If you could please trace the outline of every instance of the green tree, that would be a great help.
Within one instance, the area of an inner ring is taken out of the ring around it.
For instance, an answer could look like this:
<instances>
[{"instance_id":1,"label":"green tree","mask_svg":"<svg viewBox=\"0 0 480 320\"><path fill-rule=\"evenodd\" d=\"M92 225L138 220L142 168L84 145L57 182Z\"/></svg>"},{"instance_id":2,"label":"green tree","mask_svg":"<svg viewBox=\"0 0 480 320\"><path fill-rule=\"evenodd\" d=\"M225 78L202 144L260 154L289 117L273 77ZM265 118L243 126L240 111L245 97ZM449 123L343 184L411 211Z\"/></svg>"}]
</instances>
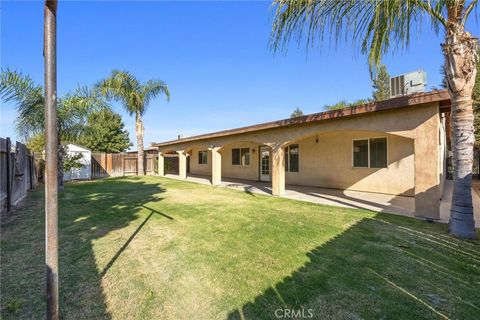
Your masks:
<instances>
[{"instance_id":1,"label":"green tree","mask_svg":"<svg viewBox=\"0 0 480 320\"><path fill-rule=\"evenodd\" d=\"M351 106L351 103L346 100L340 100L340 101L332 105L325 105L324 108L326 110L336 110L346 108Z\"/></svg>"},{"instance_id":2,"label":"green tree","mask_svg":"<svg viewBox=\"0 0 480 320\"><path fill-rule=\"evenodd\" d=\"M26 141L31 141L33 138L38 148L40 141L43 137L45 129L44 89L41 85L37 84L27 75L8 69L4 69L0 74L0 97L5 102L10 102L14 103L18 113L15 122L16 132ZM59 98L57 102L57 114L59 145L59 155L58 176L59 186L63 187L63 160L65 151L62 145L71 142L77 142L82 134L87 117L91 111L108 108L106 102L93 90L86 88L80 88Z\"/></svg>"},{"instance_id":3,"label":"green tree","mask_svg":"<svg viewBox=\"0 0 480 320\"><path fill-rule=\"evenodd\" d=\"M326 110L336 110L351 107L369 103L372 101L369 99L358 99L352 102L348 102L348 101L344 99L345 100L340 100L340 101L332 105L325 105L324 108Z\"/></svg>"},{"instance_id":4,"label":"green tree","mask_svg":"<svg viewBox=\"0 0 480 320\"><path fill-rule=\"evenodd\" d=\"M109 110L101 110L93 112L88 116L85 130L83 135L80 140L80 143L95 152L116 153L125 151L131 144L129 138L128 131L124 130L124 123L123 123L120 115Z\"/></svg>"},{"instance_id":5,"label":"green tree","mask_svg":"<svg viewBox=\"0 0 480 320\"><path fill-rule=\"evenodd\" d=\"M381 64L378 68L378 71L373 81L373 99L376 101L380 101L385 100L390 98L390 76L385 65Z\"/></svg>"},{"instance_id":6,"label":"green tree","mask_svg":"<svg viewBox=\"0 0 480 320\"><path fill-rule=\"evenodd\" d=\"M78 168L82 168L83 164L79 161L84 157L81 153L71 154L68 153L68 146L65 150L64 163L63 168L64 166L64 171L70 171L71 169Z\"/></svg>"},{"instance_id":7,"label":"green tree","mask_svg":"<svg viewBox=\"0 0 480 320\"><path fill-rule=\"evenodd\" d=\"M138 159L138 175L145 175L144 166L144 148L143 144L144 132L143 117L151 100L164 93L168 101L170 98L170 93L167 85L163 82L159 80L150 80L143 84L132 74L127 71L122 71L114 70L109 77L99 82L96 86L106 98L121 102L124 108L131 116L135 114L135 120L136 124L135 129L137 139Z\"/></svg>"},{"instance_id":8,"label":"green tree","mask_svg":"<svg viewBox=\"0 0 480 320\"><path fill-rule=\"evenodd\" d=\"M45 138L43 134L37 134L28 138L28 141L27 139L26 144L27 148L33 152L43 152L45 148Z\"/></svg>"},{"instance_id":9,"label":"green tree","mask_svg":"<svg viewBox=\"0 0 480 320\"><path fill-rule=\"evenodd\" d=\"M297 107L292 113L291 112L290 118L294 118L304 116L304 114L302 110Z\"/></svg>"},{"instance_id":10,"label":"green tree","mask_svg":"<svg viewBox=\"0 0 480 320\"><path fill-rule=\"evenodd\" d=\"M436 32L443 31L445 39L442 48L444 53L448 87L451 103L452 145L454 168L454 187L449 226L449 234L464 238L475 238L471 185L473 159L474 129L473 104L472 97L476 74L478 40L465 30L465 25L471 13L475 11L479 0L390 0L386 1L370 0L360 1L354 0L273 0L275 14L271 37L271 46L274 51L280 48L286 48L292 38L298 41L306 40L307 46L311 46L325 39L327 33L337 40L348 39L359 45L362 53L367 55L371 72L375 73L383 55L388 52L391 44L404 48L408 47L411 34L420 31L423 20L428 18Z\"/></svg>"}]
</instances>

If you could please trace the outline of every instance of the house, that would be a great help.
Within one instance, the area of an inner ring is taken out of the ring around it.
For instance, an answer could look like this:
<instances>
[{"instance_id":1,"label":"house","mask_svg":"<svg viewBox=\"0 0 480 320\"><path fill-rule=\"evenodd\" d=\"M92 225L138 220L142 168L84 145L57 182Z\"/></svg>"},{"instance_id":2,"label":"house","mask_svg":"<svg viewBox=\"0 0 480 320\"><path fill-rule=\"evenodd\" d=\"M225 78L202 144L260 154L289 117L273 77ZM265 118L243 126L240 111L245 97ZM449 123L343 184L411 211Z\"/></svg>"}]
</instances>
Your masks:
<instances>
[{"instance_id":1,"label":"house","mask_svg":"<svg viewBox=\"0 0 480 320\"><path fill-rule=\"evenodd\" d=\"M159 175L165 175L165 159L175 157L178 162L177 174L185 180L187 173L209 176L213 185L221 184L222 178L232 178L256 181L267 181L271 183L272 195L279 196L285 193L285 184L361 191L414 197L416 216L431 219L439 219L439 210L445 177L445 158L448 141L450 100L447 91L443 90L398 97L383 101L303 116L174 140L155 144L159 153Z\"/></svg>"},{"instance_id":2,"label":"house","mask_svg":"<svg viewBox=\"0 0 480 320\"><path fill-rule=\"evenodd\" d=\"M64 181L77 180L87 180L91 179L91 161L92 155L91 150L83 146L78 145L74 144L67 144L66 147L67 152L66 152L68 156L72 157L80 154L81 158L77 161L83 166L80 168L72 168L68 171L64 171Z\"/></svg>"}]
</instances>

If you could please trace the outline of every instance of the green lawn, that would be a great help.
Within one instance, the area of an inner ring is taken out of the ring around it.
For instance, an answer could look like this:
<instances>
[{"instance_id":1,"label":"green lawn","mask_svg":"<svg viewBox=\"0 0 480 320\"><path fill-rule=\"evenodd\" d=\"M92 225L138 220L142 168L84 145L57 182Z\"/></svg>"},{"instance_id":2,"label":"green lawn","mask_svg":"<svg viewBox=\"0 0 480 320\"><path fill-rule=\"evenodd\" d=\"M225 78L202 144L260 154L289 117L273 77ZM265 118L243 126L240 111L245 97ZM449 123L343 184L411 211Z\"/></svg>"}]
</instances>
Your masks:
<instances>
[{"instance_id":1,"label":"green lawn","mask_svg":"<svg viewBox=\"0 0 480 320\"><path fill-rule=\"evenodd\" d=\"M475 319L480 313L480 242L459 241L446 235L446 225L429 223L408 218L362 210L331 207L154 177L112 178L90 182L68 184L60 199L60 294L62 319L275 319L275 310L282 309L310 310L317 319L435 319L442 318ZM23 208L1 220L1 313L3 319L43 319L45 311L44 231L43 190L31 193Z\"/></svg>"}]
</instances>

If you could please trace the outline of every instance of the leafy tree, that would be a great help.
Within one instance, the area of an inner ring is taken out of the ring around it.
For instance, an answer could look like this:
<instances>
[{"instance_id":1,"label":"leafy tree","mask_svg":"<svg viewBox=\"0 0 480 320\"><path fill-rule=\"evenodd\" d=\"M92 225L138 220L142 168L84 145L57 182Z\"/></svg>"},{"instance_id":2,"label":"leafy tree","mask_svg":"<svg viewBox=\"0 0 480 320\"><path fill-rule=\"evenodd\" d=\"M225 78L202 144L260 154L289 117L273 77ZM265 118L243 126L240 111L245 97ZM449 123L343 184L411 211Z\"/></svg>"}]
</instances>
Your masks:
<instances>
[{"instance_id":1,"label":"leafy tree","mask_svg":"<svg viewBox=\"0 0 480 320\"><path fill-rule=\"evenodd\" d=\"M44 90L42 86L34 82L29 76L6 68L0 74L0 97L5 102L14 102L18 113L15 123L17 133L26 141L33 139L38 143L44 135L45 127ZM63 187L63 159L65 151L61 144L78 141L84 130L87 117L91 111L108 108L106 102L94 91L87 88L79 88L74 91L65 95L57 99L57 116L59 143L59 157L58 174L59 186Z\"/></svg>"},{"instance_id":2,"label":"leafy tree","mask_svg":"<svg viewBox=\"0 0 480 320\"><path fill-rule=\"evenodd\" d=\"M68 152L68 148L65 149L64 165L64 169L65 171L69 171L72 169L77 168L81 168L84 166L80 161L83 157L82 153L70 154Z\"/></svg>"},{"instance_id":3,"label":"leafy tree","mask_svg":"<svg viewBox=\"0 0 480 320\"><path fill-rule=\"evenodd\" d=\"M88 116L85 130L83 135L80 140L80 143L95 152L116 153L125 151L131 144L129 138L128 131L124 130L124 123L123 123L120 115L109 110L101 110L93 112Z\"/></svg>"},{"instance_id":4,"label":"leafy tree","mask_svg":"<svg viewBox=\"0 0 480 320\"><path fill-rule=\"evenodd\" d=\"M137 139L138 157L138 175L145 175L144 166L144 148L143 144L144 132L143 117L151 100L164 93L168 101L170 98L170 93L167 85L163 82L159 80L150 80L143 84L132 74L127 71L122 71L114 70L109 77L99 82L96 86L106 98L121 102L124 108L131 116L135 114L136 125L135 130Z\"/></svg>"},{"instance_id":5,"label":"leafy tree","mask_svg":"<svg viewBox=\"0 0 480 320\"><path fill-rule=\"evenodd\" d=\"M26 144L27 148L33 152L43 152L45 148L45 138L43 134L38 134L31 136L26 142Z\"/></svg>"},{"instance_id":6,"label":"leafy tree","mask_svg":"<svg viewBox=\"0 0 480 320\"><path fill-rule=\"evenodd\" d=\"M340 101L332 105L325 105L324 108L326 110L334 110L346 108L351 106L351 103L346 100L340 100Z\"/></svg>"},{"instance_id":7,"label":"leafy tree","mask_svg":"<svg viewBox=\"0 0 480 320\"><path fill-rule=\"evenodd\" d=\"M290 118L294 118L304 116L304 114L302 110L297 107L292 113L291 112Z\"/></svg>"},{"instance_id":8,"label":"leafy tree","mask_svg":"<svg viewBox=\"0 0 480 320\"><path fill-rule=\"evenodd\" d=\"M360 105L369 103L372 101L369 99L358 99L352 102L348 102L347 100L341 100L338 102L332 105L326 105L325 104L324 109L329 110L334 110L346 108Z\"/></svg>"},{"instance_id":9,"label":"leafy tree","mask_svg":"<svg viewBox=\"0 0 480 320\"><path fill-rule=\"evenodd\" d=\"M452 146L454 166L454 187L449 226L450 234L464 238L475 238L471 185L473 159L474 131L473 103L472 97L476 74L478 40L465 30L465 25L471 13L475 11L479 0L390 0L386 1L370 0L361 1L353 0L273 0L275 15L272 29L271 42L272 49L286 48L292 38L298 41L306 40L307 46L312 46L325 39L327 33L337 40L348 39L358 43L362 53L367 55L371 72L375 73L384 54L388 52L391 44L403 48L408 47L411 34L420 31L424 19L429 19L436 32L443 31L445 39L442 47L445 58L447 85L452 107L451 117L452 131Z\"/></svg>"},{"instance_id":10,"label":"leafy tree","mask_svg":"<svg viewBox=\"0 0 480 320\"><path fill-rule=\"evenodd\" d=\"M385 65L381 64L378 68L378 73L377 71L376 76L373 81L373 85L372 86L374 90L372 96L373 94L373 99L376 101L380 101L385 100L390 98L390 76Z\"/></svg>"}]
</instances>

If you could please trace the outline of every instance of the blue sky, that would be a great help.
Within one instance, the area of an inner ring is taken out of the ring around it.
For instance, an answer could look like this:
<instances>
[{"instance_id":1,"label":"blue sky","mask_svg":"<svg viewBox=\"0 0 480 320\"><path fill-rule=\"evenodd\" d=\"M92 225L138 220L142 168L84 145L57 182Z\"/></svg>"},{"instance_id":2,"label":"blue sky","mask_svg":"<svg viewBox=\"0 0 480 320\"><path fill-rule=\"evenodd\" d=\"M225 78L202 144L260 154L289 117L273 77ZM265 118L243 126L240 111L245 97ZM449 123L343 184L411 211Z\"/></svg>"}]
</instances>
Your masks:
<instances>
[{"instance_id":1,"label":"blue sky","mask_svg":"<svg viewBox=\"0 0 480 320\"><path fill-rule=\"evenodd\" d=\"M298 106L307 114L322 111L325 104L331 104L343 99L352 100L371 96L371 85L366 58L355 51L350 43L342 44L335 49L326 43L321 50L310 49L307 57L304 46L291 45L287 53L274 55L267 49L272 19L269 2L136 2L60 1L58 11L58 90L61 95L81 85L90 85L109 74L112 69L127 69L144 81L155 78L165 81L171 89L171 100L168 104L162 96L152 102L145 118L145 144L176 138L177 134L191 135L285 118ZM39 83L43 83L43 5L42 1L29 2L1 1L1 64L28 74ZM440 47L442 35L436 36L426 24L420 35L414 37L408 51L387 55L384 61L391 75L422 69L427 72L429 88L440 83L439 69L442 62ZM16 138L13 123L16 115L12 104L1 104L0 136ZM123 111L120 105L114 104L113 109L121 114L134 143L134 120ZM478 24L470 23L469 28L478 35Z\"/></svg>"}]
</instances>

